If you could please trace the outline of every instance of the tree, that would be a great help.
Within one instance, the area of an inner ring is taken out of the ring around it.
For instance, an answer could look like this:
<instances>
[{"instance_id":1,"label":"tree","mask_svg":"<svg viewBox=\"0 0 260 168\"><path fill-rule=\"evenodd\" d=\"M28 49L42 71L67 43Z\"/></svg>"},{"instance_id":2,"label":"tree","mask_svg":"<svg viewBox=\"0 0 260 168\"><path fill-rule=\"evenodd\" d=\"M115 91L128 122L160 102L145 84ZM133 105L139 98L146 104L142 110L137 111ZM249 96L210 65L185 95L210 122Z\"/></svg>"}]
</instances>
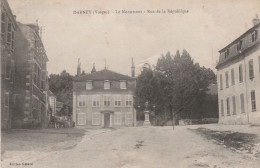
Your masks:
<instances>
[{"instance_id":1,"label":"tree","mask_svg":"<svg viewBox=\"0 0 260 168\"><path fill-rule=\"evenodd\" d=\"M213 83L217 80L213 71L204 67L200 67L199 63L194 63L189 53L184 49L181 55L178 50L174 56L169 52L166 53L166 55L162 55L158 60L154 70L143 71L139 77L138 75L137 82L136 99L140 102L148 101L156 105L156 110L155 114L158 116L166 116L174 122L176 120L180 118L190 118L199 115L197 110L201 105L207 89L210 83Z\"/></svg>"},{"instance_id":2,"label":"tree","mask_svg":"<svg viewBox=\"0 0 260 168\"><path fill-rule=\"evenodd\" d=\"M72 106L73 102L72 98L73 93L72 88L73 90L73 76L72 76L64 70L60 73L62 74L51 74L49 78L49 87L50 89L54 94L57 98L57 101L63 102L66 108L66 109L70 112L66 115L71 116L72 112Z\"/></svg>"}]
</instances>

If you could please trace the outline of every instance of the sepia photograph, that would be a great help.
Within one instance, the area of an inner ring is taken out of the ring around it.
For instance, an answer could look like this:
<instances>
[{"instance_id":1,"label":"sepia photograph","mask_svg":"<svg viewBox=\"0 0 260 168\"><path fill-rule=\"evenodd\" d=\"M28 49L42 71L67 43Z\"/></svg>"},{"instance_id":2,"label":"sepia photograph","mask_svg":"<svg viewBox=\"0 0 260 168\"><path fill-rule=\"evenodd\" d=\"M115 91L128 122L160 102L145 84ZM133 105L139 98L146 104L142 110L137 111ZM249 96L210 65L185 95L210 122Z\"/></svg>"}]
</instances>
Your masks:
<instances>
[{"instance_id":1,"label":"sepia photograph","mask_svg":"<svg viewBox=\"0 0 260 168\"><path fill-rule=\"evenodd\" d=\"M254 0L0 0L1 35L0 48L1 128L1 168L260 168L260 0Z\"/></svg>"}]
</instances>

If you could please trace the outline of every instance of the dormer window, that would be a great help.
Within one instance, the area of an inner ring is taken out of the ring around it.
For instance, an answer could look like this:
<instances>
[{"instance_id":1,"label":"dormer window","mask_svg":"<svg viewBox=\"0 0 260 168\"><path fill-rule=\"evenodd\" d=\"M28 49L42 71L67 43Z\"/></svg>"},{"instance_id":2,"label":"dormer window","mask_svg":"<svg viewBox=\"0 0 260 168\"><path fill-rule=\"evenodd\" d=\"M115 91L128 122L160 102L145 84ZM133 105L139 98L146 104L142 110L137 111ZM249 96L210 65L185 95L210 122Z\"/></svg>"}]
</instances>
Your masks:
<instances>
[{"instance_id":1,"label":"dormer window","mask_svg":"<svg viewBox=\"0 0 260 168\"><path fill-rule=\"evenodd\" d=\"M242 49L242 45L243 41L241 39L237 44L237 51L240 51Z\"/></svg>"},{"instance_id":2,"label":"dormer window","mask_svg":"<svg viewBox=\"0 0 260 168\"><path fill-rule=\"evenodd\" d=\"M225 53L225 57L226 59L229 55L229 49L230 48L226 49Z\"/></svg>"},{"instance_id":3,"label":"dormer window","mask_svg":"<svg viewBox=\"0 0 260 168\"><path fill-rule=\"evenodd\" d=\"M90 90L94 87L92 85L92 81L90 80L89 79L86 83L86 90Z\"/></svg>"},{"instance_id":4,"label":"dormer window","mask_svg":"<svg viewBox=\"0 0 260 168\"><path fill-rule=\"evenodd\" d=\"M253 42L255 42L257 38L257 30L255 30L255 31L251 33L252 41Z\"/></svg>"},{"instance_id":5,"label":"dormer window","mask_svg":"<svg viewBox=\"0 0 260 168\"><path fill-rule=\"evenodd\" d=\"M121 80L120 83L120 89L126 89L126 81L125 80Z\"/></svg>"},{"instance_id":6,"label":"dormer window","mask_svg":"<svg viewBox=\"0 0 260 168\"><path fill-rule=\"evenodd\" d=\"M109 80L105 80L104 83L104 89L110 89L110 81Z\"/></svg>"}]
</instances>

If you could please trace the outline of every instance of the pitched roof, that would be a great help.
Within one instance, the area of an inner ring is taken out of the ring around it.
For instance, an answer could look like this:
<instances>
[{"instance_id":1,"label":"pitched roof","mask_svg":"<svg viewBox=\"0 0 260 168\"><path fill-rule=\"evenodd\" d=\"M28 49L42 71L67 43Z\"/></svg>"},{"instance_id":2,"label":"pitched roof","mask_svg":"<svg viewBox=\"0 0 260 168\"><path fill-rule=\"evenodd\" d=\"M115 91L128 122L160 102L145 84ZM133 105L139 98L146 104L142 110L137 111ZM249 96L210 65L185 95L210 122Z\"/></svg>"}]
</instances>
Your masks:
<instances>
[{"instance_id":1,"label":"pitched roof","mask_svg":"<svg viewBox=\"0 0 260 168\"><path fill-rule=\"evenodd\" d=\"M89 74L88 74L77 76L74 78L74 81L91 80L126 80L131 81L136 79L129 76L117 73L107 69L102 69L104 70L99 71Z\"/></svg>"}]
</instances>

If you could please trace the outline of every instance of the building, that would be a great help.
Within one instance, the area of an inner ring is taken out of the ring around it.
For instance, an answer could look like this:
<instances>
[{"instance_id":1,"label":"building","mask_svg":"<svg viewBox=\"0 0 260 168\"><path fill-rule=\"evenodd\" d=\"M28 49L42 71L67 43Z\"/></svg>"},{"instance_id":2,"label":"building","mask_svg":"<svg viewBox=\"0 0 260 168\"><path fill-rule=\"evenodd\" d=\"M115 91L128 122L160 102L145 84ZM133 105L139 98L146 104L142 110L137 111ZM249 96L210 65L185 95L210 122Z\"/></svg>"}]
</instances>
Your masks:
<instances>
[{"instance_id":1,"label":"building","mask_svg":"<svg viewBox=\"0 0 260 168\"><path fill-rule=\"evenodd\" d=\"M247 31L225 47L219 51L220 55L218 65L216 66L217 70L218 84L218 93L219 115L219 123L226 124L260 124L260 64L259 35L260 19L257 17L253 20L254 26Z\"/></svg>"},{"instance_id":2,"label":"building","mask_svg":"<svg viewBox=\"0 0 260 168\"><path fill-rule=\"evenodd\" d=\"M18 29L15 35L16 37L16 41L15 46L16 50L16 70L15 91L16 95L14 109L15 107L15 113L13 116L13 127L18 128L43 127L47 127L48 123L48 106L49 108L48 99L48 82L47 63L48 59L40 35L41 33L38 24L24 24L17 22Z\"/></svg>"},{"instance_id":3,"label":"building","mask_svg":"<svg viewBox=\"0 0 260 168\"><path fill-rule=\"evenodd\" d=\"M73 87L73 120L77 128L94 127L113 127L132 126L136 126L136 112L133 106L133 100L136 83L134 76L131 77L114 72L109 70L105 68L104 70L98 71L92 70L92 74L78 75L74 78ZM132 67L132 75L134 75L134 64Z\"/></svg>"},{"instance_id":4,"label":"building","mask_svg":"<svg viewBox=\"0 0 260 168\"><path fill-rule=\"evenodd\" d=\"M12 122L13 111L14 97L14 92L15 70L15 43L16 39L15 37L15 33L17 30L16 17L13 15L9 5L7 1L5 0L1 0L0 3L1 26L0 28L1 36L1 43L0 47L1 53L1 65L0 63L1 69L1 99L1 127L2 129L6 129L11 128Z\"/></svg>"}]
</instances>

